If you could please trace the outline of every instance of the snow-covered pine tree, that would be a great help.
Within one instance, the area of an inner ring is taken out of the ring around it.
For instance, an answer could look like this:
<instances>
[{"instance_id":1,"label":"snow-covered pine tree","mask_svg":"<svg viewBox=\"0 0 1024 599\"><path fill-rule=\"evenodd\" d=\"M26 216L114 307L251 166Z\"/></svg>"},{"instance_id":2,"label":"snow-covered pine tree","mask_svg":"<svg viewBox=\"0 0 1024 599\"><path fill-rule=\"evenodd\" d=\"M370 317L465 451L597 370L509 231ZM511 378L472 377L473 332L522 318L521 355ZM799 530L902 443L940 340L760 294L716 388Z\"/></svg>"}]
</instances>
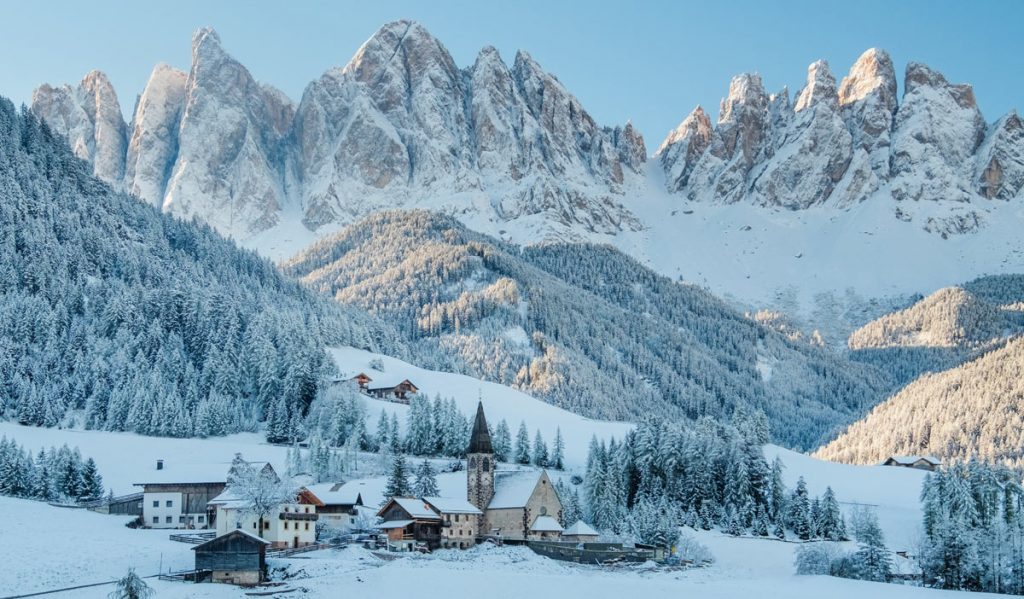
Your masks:
<instances>
[{"instance_id":1,"label":"snow-covered pine tree","mask_svg":"<svg viewBox=\"0 0 1024 599\"><path fill-rule=\"evenodd\" d=\"M565 444L561 432L560 427L557 427L551 455L549 461L551 467L558 470L562 470L564 467L564 456Z\"/></svg>"},{"instance_id":2,"label":"snow-covered pine tree","mask_svg":"<svg viewBox=\"0 0 1024 599\"><path fill-rule=\"evenodd\" d=\"M424 459L418 467L415 474L415 481L413 487L413 494L417 497L436 497L440 495L440 491L436 479L436 473L429 460Z\"/></svg>"},{"instance_id":3,"label":"snow-covered pine tree","mask_svg":"<svg viewBox=\"0 0 1024 599\"><path fill-rule=\"evenodd\" d=\"M844 541L848 539L847 535L845 522L839 505L834 492L829 485L821 498L821 504L816 525L817 535L827 540L834 541Z\"/></svg>"},{"instance_id":4,"label":"snow-covered pine tree","mask_svg":"<svg viewBox=\"0 0 1024 599\"><path fill-rule=\"evenodd\" d=\"M538 429L535 434L531 457L531 461L535 466L546 467L548 464L548 450L547 445L543 438L539 429Z\"/></svg>"},{"instance_id":5,"label":"snow-covered pine tree","mask_svg":"<svg viewBox=\"0 0 1024 599\"><path fill-rule=\"evenodd\" d=\"M493 447L495 454L495 460L501 462L508 462L512 454L512 442L510 430L506 420L502 419L498 424L496 428L494 437L492 439Z\"/></svg>"},{"instance_id":6,"label":"snow-covered pine tree","mask_svg":"<svg viewBox=\"0 0 1024 599\"><path fill-rule=\"evenodd\" d=\"M530 441L525 421L522 420L516 437L514 452L516 462L520 464L529 464L531 460L531 454Z\"/></svg>"},{"instance_id":7,"label":"snow-covered pine tree","mask_svg":"<svg viewBox=\"0 0 1024 599\"><path fill-rule=\"evenodd\" d=\"M391 497L408 497L413 495L413 489L409 479L409 468L407 460L403 454L399 453L394 457L389 475L383 492L385 504Z\"/></svg>"}]
</instances>

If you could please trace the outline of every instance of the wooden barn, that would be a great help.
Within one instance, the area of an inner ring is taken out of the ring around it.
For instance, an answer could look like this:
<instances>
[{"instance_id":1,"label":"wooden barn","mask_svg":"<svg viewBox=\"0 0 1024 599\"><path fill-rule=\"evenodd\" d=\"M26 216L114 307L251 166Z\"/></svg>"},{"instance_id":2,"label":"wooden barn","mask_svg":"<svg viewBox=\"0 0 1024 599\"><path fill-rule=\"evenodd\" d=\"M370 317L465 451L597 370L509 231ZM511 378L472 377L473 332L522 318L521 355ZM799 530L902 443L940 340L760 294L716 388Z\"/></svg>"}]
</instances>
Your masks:
<instances>
[{"instance_id":1,"label":"wooden barn","mask_svg":"<svg viewBox=\"0 0 1024 599\"><path fill-rule=\"evenodd\" d=\"M143 506L144 494L140 492L138 493L115 497L108 497L96 500L83 504L87 509L98 513L123 516L123 515L136 516L143 516Z\"/></svg>"},{"instance_id":2,"label":"wooden barn","mask_svg":"<svg viewBox=\"0 0 1024 599\"><path fill-rule=\"evenodd\" d=\"M235 530L192 548L195 553L195 570L209 572L208 579L214 582L242 585L256 585L266 579L267 570L266 561L266 549L270 542L242 530Z\"/></svg>"}]
</instances>

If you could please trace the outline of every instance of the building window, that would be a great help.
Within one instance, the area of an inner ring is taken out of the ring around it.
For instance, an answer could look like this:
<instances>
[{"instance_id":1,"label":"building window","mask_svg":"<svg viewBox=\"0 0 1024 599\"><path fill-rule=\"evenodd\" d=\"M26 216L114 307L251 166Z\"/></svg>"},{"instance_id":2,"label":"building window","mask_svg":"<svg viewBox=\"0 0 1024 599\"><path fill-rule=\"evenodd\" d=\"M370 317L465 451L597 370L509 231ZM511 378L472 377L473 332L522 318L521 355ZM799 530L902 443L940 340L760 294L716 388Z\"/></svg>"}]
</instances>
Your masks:
<instances>
[{"instance_id":1,"label":"building window","mask_svg":"<svg viewBox=\"0 0 1024 599\"><path fill-rule=\"evenodd\" d=\"M255 529L257 527L257 523L255 521L252 526Z\"/></svg>"},{"instance_id":2,"label":"building window","mask_svg":"<svg viewBox=\"0 0 1024 599\"><path fill-rule=\"evenodd\" d=\"M155 508L159 507L159 502L158 500L154 500L153 503L153 507Z\"/></svg>"},{"instance_id":3,"label":"building window","mask_svg":"<svg viewBox=\"0 0 1024 599\"><path fill-rule=\"evenodd\" d=\"M159 522L159 517L154 515L152 519L154 524L158 524Z\"/></svg>"},{"instance_id":4,"label":"building window","mask_svg":"<svg viewBox=\"0 0 1024 599\"><path fill-rule=\"evenodd\" d=\"M173 501L169 500L166 501L166 506L164 507L171 508L173 505Z\"/></svg>"},{"instance_id":5,"label":"building window","mask_svg":"<svg viewBox=\"0 0 1024 599\"><path fill-rule=\"evenodd\" d=\"M285 513L289 512L289 507L285 506L283 510Z\"/></svg>"},{"instance_id":6,"label":"building window","mask_svg":"<svg viewBox=\"0 0 1024 599\"><path fill-rule=\"evenodd\" d=\"M184 523L185 521L185 516L181 515L183 516L179 516L178 522L180 523Z\"/></svg>"},{"instance_id":7,"label":"building window","mask_svg":"<svg viewBox=\"0 0 1024 599\"><path fill-rule=\"evenodd\" d=\"M484 472L488 472L490 468L490 462L489 458L484 457L486 458L483 458L483 470Z\"/></svg>"},{"instance_id":8,"label":"building window","mask_svg":"<svg viewBox=\"0 0 1024 599\"><path fill-rule=\"evenodd\" d=\"M309 531L309 523L307 523L309 522L305 523L305 530Z\"/></svg>"},{"instance_id":9,"label":"building window","mask_svg":"<svg viewBox=\"0 0 1024 599\"><path fill-rule=\"evenodd\" d=\"M305 507L305 513L310 513L310 509L307 505L307 507Z\"/></svg>"},{"instance_id":10,"label":"building window","mask_svg":"<svg viewBox=\"0 0 1024 599\"><path fill-rule=\"evenodd\" d=\"M288 522L285 522L284 525L284 530L288 530L289 526Z\"/></svg>"},{"instance_id":11,"label":"building window","mask_svg":"<svg viewBox=\"0 0 1024 599\"><path fill-rule=\"evenodd\" d=\"M205 521L205 516L201 515L199 515L198 518L198 522L200 523L204 523Z\"/></svg>"},{"instance_id":12,"label":"building window","mask_svg":"<svg viewBox=\"0 0 1024 599\"><path fill-rule=\"evenodd\" d=\"M541 506L540 509L540 515L545 516L547 515L547 510L546 506Z\"/></svg>"},{"instance_id":13,"label":"building window","mask_svg":"<svg viewBox=\"0 0 1024 599\"><path fill-rule=\"evenodd\" d=\"M270 524L269 521L264 521L264 527L263 525L264 530L269 530L270 526L268 525Z\"/></svg>"},{"instance_id":14,"label":"building window","mask_svg":"<svg viewBox=\"0 0 1024 599\"><path fill-rule=\"evenodd\" d=\"M166 516L165 521L165 523L170 524L171 524L173 520L171 516Z\"/></svg>"}]
</instances>

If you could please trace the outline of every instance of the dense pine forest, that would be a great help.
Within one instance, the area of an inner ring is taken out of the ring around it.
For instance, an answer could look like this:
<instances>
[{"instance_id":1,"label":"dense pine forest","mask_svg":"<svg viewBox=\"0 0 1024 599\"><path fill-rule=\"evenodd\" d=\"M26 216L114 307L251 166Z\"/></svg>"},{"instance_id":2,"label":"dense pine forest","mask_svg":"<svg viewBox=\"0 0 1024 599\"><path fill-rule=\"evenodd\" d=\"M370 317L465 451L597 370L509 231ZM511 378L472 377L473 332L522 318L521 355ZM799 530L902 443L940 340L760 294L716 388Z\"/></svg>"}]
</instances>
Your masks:
<instances>
[{"instance_id":1,"label":"dense pine forest","mask_svg":"<svg viewBox=\"0 0 1024 599\"><path fill-rule=\"evenodd\" d=\"M332 367L323 347L340 343L403 355L404 348L391 329L358 310L330 302L281 275L270 262L237 247L202 224L174 219L133 197L115 192L92 176L89 166L72 155L65 142L25 110L18 112L8 100L0 101L0 415L24 424L50 426L65 425L157 435L202 436L254 429L268 419L281 431L302 419Z\"/></svg>"},{"instance_id":2,"label":"dense pine forest","mask_svg":"<svg viewBox=\"0 0 1024 599\"><path fill-rule=\"evenodd\" d=\"M424 212L392 212L373 215L310 247L284 266L285 271L345 304L369 310L402 330L422 365L472 375L520 388L569 410L593 417L635 419L652 414L676 418L727 417L740 407L763 410L771 422L775 440L789 446L811 448L880 401L893 386L893 378L876 367L850 361L829 350L790 339L746 317L702 289L669 281L610 247L590 245L547 245L522 249L470 231L451 218Z\"/></svg>"}]
</instances>

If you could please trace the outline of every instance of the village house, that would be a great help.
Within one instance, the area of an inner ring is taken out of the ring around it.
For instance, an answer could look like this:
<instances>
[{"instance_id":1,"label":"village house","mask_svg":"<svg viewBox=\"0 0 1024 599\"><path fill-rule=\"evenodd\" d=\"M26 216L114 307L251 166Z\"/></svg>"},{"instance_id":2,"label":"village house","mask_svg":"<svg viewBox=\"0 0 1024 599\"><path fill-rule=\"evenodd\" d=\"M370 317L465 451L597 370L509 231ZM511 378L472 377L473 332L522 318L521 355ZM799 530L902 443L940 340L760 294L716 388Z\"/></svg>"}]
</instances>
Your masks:
<instances>
[{"instance_id":1,"label":"village house","mask_svg":"<svg viewBox=\"0 0 1024 599\"><path fill-rule=\"evenodd\" d=\"M440 546L442 521L441 515L421 499L405 497L393 497L384 504L377 514L383 521L377 528L386 532L389 549L401 551L412 551L417 543L423 543L432 549Z\"/></svg>"},{"instance_id":2,"label":"village house","mask_svg":"<svg viewBox=\"0 0 1024 599\"><path fill-rule=\"evenodd\" d=\"M404 404L408 404L411 400L411 396L419 392L419 388L408 379L400 378L395 378L382 381L378 381L372 386L367 386L367 393L372 396L377 398Z\"/></svg>"},{"instance_id":3,"label":"village house","mask_svg":"<svg viewBox=\"0 0 1024 599\"><path fill-rule=\"evenodd\" d=\"M888 466L904 467L930 471L935 471L942 465L941 460L933 456L891 456L884 461L881 465Z\"/></svg>"},{"instance_id":4,"label":"village house","mask_svg":"<svg viewBox=\"0 0 1024 599\"><path fill-rule=\"evenodd\" d=\"M385 522L377 527L387 532L390 547L400 550L411 550L416 543L424 543L429 549L446 548L468 548L475 544L479 531L478 526L482 512L467 501L459 498L427 497L417 499L396 497L384 505L378 514Z\"/></svg>"},{"instance_id":5,"label":"village house","mask_svg":"<svg viewBox=\"0 0 1024 599\"><path fill-rule=\"evenodd\" d=\"M332 380L332 383L336 384L349 383L354 383L360 391L365 392L373 379L363 372L359 372L354 374L344 374L338 378Z\"/></svg>"},{"instance_id":6,"label":"village house","mask_svg":"<svg viewBox=\"0 0 1024 599\"><path fill-rule=\"evenodd\" d=\"M144 495L141 491L137 493L115 497L107 497L80 504L91 511L104 514L123 516L143 516L143 507Z\"/></svg>"},{"instance_id":7,"label":"village house","mask_svg":"<svg viewBox=\"0 0 1024 599\"><path fill-rule=\"evenodd\" d=\"M269 542L243 530L234 530L192 548L195 553L195 570L209 572L209 579L215 582L243 585L257 585L267 577L266 552Z\"/></svg>"},{"instance_id":8,"label":"village house","mask_svg":"<svg viewBox=\"0 0 1024 599\"><path fill-rule=\"evenodd\" d=\"M477 411L467 454L467 500L483 512L480 525L480 535L515 541L560 539L562 528L558 522L561 517L562 505L552 482L546 470L536 471L530 470L506 472L496 472L493 447L481 402Z\"/></svg>"},{"instance_id":9,"label":"village house","mask_svg":"<svg viewBox=\"0 0 1024 599\"><path fill-rule=\"evenodd\" d=\"M223 464L186 465L182 464L165 465L164 460L157 460L155 469L146 475L145 481L134 484L143 488L143 521L146 526L152 528L211 528L215 514L207 509L209 501L221 493L226 486L228 467Z\"/></svg>"},{"instance_id":10,"label":"village house","mask_svg":"<svg viewBox=\"0 0 1024 599\"><path fill-rule=\"evenodd\" d=\"M323 483L308 485L303 488L315 502L317 506L316 510L321 522L333 528L342 529L352 529L357 527L362 519L372 518L375 512L364 506L361 491L364 487L364 483L359 480L347 483Z\"/></svg>"},{"instance_id":11,"label":"village house","mask_svg":"<svg viewBox=\"0 0 1024 599\"><path fill-rule=\"evenodd\" d=\"M315 544L318 502L315 496L304 490L298 493L295 501L279 506L274 512L263 519L261 533L259 518L247 511L247 504L236 496L230 487L209 502L210 507L216 511L216 530L218 535L224 535L236 530L242 530L267 541L272 548L297 548Z\"/></svg>"}]
</instances>

